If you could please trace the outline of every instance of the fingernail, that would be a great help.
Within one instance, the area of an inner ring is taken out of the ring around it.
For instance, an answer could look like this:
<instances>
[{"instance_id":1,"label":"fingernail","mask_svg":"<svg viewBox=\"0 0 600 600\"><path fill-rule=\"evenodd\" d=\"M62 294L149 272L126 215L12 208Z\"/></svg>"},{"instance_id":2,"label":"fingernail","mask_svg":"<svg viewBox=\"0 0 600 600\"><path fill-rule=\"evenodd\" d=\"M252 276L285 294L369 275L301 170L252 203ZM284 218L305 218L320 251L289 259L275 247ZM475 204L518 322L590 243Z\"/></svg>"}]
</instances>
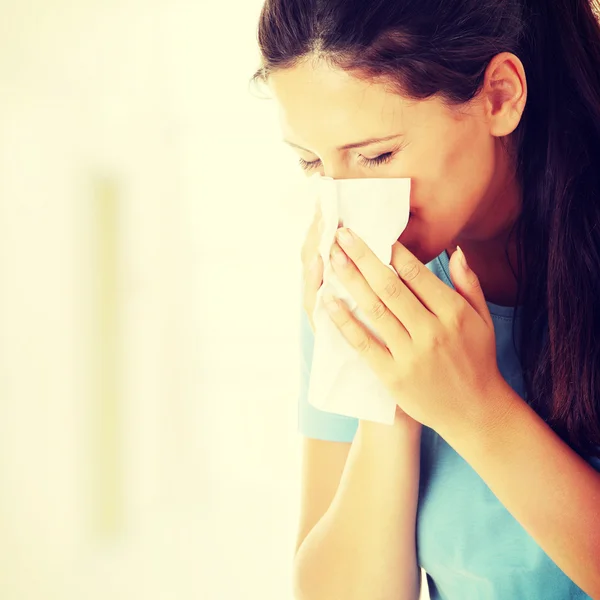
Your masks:
<instances>
[{"instance_id":1,"label":"fingernail","mask_svg":"<svg viewBox=\"0 0 600 600\"><path fill-rule=\"evenodd\" d=\"M332 255L333 259L338 265L343 266L347 264L347 259L345 253L339 248L334 246L332 250Z\"/></svg>"},{"instance_id":2,"label":"fingernail","mask_svg":"<svg viewBox=\"0 0 600 600\"><path fill-rule=\"evenodd\" d=\"M337 230L337 237L342 244L348 246L352 244L354 240L354 236L350 230L346 228Z\"/></svg>"},{"instance_id":3,"label":"fingernail","mask_svg":"<svg viewBox=\"0 0 600 600\"><path fill-rule=\"evenodd\" d=\"M457 244L457 252L459 253L459 257L462 265L465 270L469 268L465 255L461 248Z\"/></svg>"}]
</instances>

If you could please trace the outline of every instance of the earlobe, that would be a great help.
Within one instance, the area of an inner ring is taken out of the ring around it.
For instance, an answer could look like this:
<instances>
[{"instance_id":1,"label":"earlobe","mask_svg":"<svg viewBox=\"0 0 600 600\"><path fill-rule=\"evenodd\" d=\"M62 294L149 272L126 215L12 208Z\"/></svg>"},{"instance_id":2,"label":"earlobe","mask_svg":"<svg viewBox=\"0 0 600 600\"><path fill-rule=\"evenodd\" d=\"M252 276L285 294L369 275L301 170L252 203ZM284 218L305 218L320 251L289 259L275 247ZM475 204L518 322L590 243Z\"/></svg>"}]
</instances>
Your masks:
<instances>
[{"instance_id":1,"label":"earlobe","mask_svg":"<svg viewBox=\"0 0 600 600\"><path fill-rule=\"evenodd\" d=\"M490 134L496 137L503 137L511 134L517 127L522 117L527 99L527 83L524 68L520 60L512 53L501 53L493 58L486 71L483 91L485 95L487 110L487 114L490 126Z\"/></svg>"}]
</instances>

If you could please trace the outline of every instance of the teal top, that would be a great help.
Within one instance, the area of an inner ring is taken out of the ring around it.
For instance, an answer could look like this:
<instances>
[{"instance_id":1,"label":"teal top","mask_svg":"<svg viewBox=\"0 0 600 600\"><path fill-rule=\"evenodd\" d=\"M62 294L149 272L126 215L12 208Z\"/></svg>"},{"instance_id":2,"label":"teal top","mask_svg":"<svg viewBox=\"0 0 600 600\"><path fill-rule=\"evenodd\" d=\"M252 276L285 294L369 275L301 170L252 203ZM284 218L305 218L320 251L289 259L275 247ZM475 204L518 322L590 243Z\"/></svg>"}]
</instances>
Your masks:
<instances>
[{"instance_id":1,"label":"teal top","mask_svg":"<svg viewBox=\"0 0 600 600\"><path fill-rule=\"evenodd\" d=\"M566 600L592 599L564 574L500 502L483 480L460 455L433 430L424 426L421 438L421 464L417 521L417 552L419 565L426 573L431 600ZM322 412L308 404L307 397L314 339L306 313L302 310L301 325L302 355L302 374L299 401L299 432L305 436L323 440L352 442L358 426L358 419ZM495 327L498 365L504 378L523 399L526 395L520 364L513 345L513 308L488 303ZM438 277L453 289L449 273L449 256L444 252L426 266ZM589 458L590 464L600 472L600 459ZM521 318L517 308L516 320Z\"/></svg>"}]
</instances>

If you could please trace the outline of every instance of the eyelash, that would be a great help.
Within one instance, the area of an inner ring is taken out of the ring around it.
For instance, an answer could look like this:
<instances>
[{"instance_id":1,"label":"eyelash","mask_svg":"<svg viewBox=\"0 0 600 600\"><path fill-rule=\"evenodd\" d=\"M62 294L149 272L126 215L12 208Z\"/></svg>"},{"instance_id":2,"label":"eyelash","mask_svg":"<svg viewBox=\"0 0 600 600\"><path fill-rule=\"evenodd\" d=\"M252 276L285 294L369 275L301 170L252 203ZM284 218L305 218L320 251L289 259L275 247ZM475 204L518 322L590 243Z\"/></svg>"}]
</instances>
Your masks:
<instances>
[{"instance_id":1,"label":"eyelash","mask_svg":"<svg viewBox=\"0 0 600 600\"><path fill-rule=\"evenodd\" d=\"M378 166L382 164L388 163L392 158L396 151L395 150L383 154L373 159L369 159L362 156L359 157L359 162L365 166L370 167ZM319 160L311 162L306 161L299 157L299 163L301 168L306 171L316 168L320 162Z\"/></svg>"}]
</instances>

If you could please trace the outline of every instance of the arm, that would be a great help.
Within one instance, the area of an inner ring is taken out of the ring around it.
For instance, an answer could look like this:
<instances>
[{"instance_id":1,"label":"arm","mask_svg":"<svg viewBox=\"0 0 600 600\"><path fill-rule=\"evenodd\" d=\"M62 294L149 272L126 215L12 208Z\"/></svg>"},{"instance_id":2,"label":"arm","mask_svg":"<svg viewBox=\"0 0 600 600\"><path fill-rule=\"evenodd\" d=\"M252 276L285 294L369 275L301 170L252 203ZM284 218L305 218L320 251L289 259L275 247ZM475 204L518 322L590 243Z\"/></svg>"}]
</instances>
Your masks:
<instances>
[{"instance_id":1,"label":"arm","mask_svg":"<svg viewBox=\"0 0 600 600\"><path fill-rule=\"evenodd\" d=\"M481 425L473 426L454 425L450 431L438 433L471 465L506 508L562 571L584 591L593 598L600 598L600 474L558 437L536 412L507 385L497 393L500 401L490 400L489 406L511 406L510 410L501 415L489 414L484 416Z\"/></svg>"},{"instance_id":2,"label":"arm","mask_svg":"<svg viewBox=\"0 0 600 600\"><path fill-rule=\"evenodd\" d=\"M302 442L301 496L300 501L300 518L295 550L296 554L302 543L313 528L329 508L339 485L351 446L351 442L331 441L311 438L304 436Z\"/></svg>"},{"instance_id":3,"label":"arm","mask_svg":"<svg viewBox=\"0 0 600 600\"><path fill-rule=\"evenodd\" d=\"M330 600L337 597L346 600L417 600L420 591L421 575L416 556L416 521L419 481L421 425L406 417L397 419L395 426L382 426L361 421L350 450L340 483L329 507L299 545L294 564L294 583L296 598L300 600Z\"/></svg>"}]
</instances>

